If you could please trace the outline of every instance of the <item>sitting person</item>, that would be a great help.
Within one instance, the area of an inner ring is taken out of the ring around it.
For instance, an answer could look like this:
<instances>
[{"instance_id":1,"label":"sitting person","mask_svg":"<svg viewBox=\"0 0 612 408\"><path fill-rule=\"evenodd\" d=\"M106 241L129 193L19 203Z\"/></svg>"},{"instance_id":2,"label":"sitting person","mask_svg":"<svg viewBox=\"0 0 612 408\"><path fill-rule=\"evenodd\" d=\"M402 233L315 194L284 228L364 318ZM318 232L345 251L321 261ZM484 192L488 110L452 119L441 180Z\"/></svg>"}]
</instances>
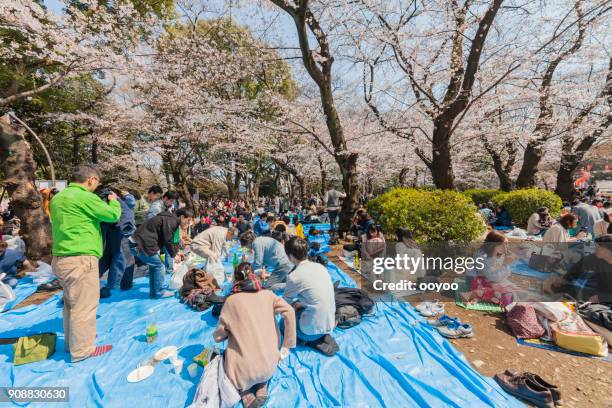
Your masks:
<instances>
[{"instance_id":1,"label":"sitting person","mask_svg":"<svg viewBox=\"0 0 612 408\"><path fill-rule=\"evenodd\" d=\"M309 245L307 241L298 237L291 237L285 244L285 250L289 260L297 267L288 275L284 298L296 309L297 331L297 337L308 346L314 348L331 357L338 350L338 346L330 335L335 326L335 299L334 288L329 274L326 268L318 263L314 263L308 260Z\"/></svg>"},{"instance_id":2,"label":"sitting person","mask_svg":"<svg viewBox=\"0 0 612 408\"><path fill-rule=\"evenodd\" d=\"M267 215L263 214L258 217L254 224L253 231L254 232L256 236L262 236L269 235L270 233L270 226L266 220L266 216Z\"/></svg>"},{"instance_id":3,"label":"sitting person","mask_svg":"<svg viewBox=\"0 0 612 408\"><path fill-rule=\"evenodd\" d=\"M214 339L217 343L228 339L228 344L224 354L224 367L227 377L240 393L244 408L257 408L263 406L267 398L267 382L274 375L279 361L287 357L290 349L295 347L296 323L294 311L286 301L267 290L262 290L261 285L250 264L244 262L238 265L234 273L234 286L231 295L226 299L220 315L219 321L214 333ZM281 347L279 332L275 317L276 313L283 316L283 342Z\"/></svg>"},{"instance_id":4,"label":"sitting person","mask_svg":"<svg viewBox=\"0 0 612 408\"><path fill-rule=\"evenodd\" d=\"M21 272L25 271L32 271L36 268L28 261L23 253L13 249L9 249L6 241L0 241L0 274L6 274L3 279L3 282L14 288L17 284L17 280Z\"/></svg>"},{"instance_id":5,"label":"sitting person","mask_svg":"<svg viewBox=\"0 0 612 408\"><path fill-rule=\"evenodd\" d=\"M293 269L293 265L288 258L285 252L282 241L286 235L277 231L274 232L274 237L264 236L256 237L252 232L248 231L240 236L240 243L243 248L252 249L254 252L253 268L256 270L265 268L267 272L271 272L271 274L265 283L265 287L275 290L282 290L287 279L288 273Z\"/></svg>"},{"instance_id":6,"label":"sitting person","mask_svg":"<svg viewBox=\"0 0 612 408\"><path fill-rule=\"evenodd\" d=\"M245 214L241 212L241 213L238 214L238 218L236 223L235 226L237 228L239 235L241 235L251 229L250 223L245 219Z\"/></svg>"},{"instance_id":7,"label":"sitting person","mask_svg":"<svg viewBox=\"0 0 612 408\"><path fill-rule=\"evenodd\" d=\"M364 260L371 260L383 256L385 252L385 240L383 235L379 228L375 225L371 224L368 228L366 232L365 238L362 245L363 251L363 256Z\"/></svg>"},{"instance_id":8,"label":"sitting person","mask_svg":"<svg viewBox=\"0 0 612 408\"><path fill-rule=\"evenodd\" d=\"M211 221L208 217L207 215L202 215L200 218L199 222L195 224L191 230L191 238L193 238L207 229L210 228Z\"/></svg>"},{"instance_id":9,"label":"sitting person","mask_svg":"<svg viewBox=\"0 0 612 408\"><path fill-rule=\"evenodd\" d=\"M608 210L603 212L603 219L596 222L594 228L595 238L608 234L612 234L612 210Z\"/></svg>"},{"instance_id":10,"label":"sitting person","mask_svg":"<svg viewBox=\"0 0 612 408\"><path fill-rule=\"evenodd\" d=\"M357 230L357 236L360 237L366 234L370 227L370 226L374 225L374 221L373 220L367 212L363 211L359 216L359 217L356 222Z\"/></svg>"},{"instance_id":11,"label":"sitting person","mask_svg":"<svg viewBox=\"0 0 612 408\"><path fill-rule=\"evenodd\" d=\"M574 213L568 213L560 218L558 222L552 225L546 232L543 237L543 243L561 244L560 249L567 249L567 243L582 239L586 237L586 232L581 232L575 237L570 237L569 230L576 227L578 218Z\"/></svg>"},{"instance_id":12,"label":"sitting person","mask_svg":"<svg viewBox=\"0 0 612 408\"><path fill-rule=\"evenodd\" d=\"M467 271L467 277L466 282L469 290L460 294L462 299L467 302L485 301L506 306L513 302L517 293L516 287L509 280L511 273L509 265L515 261L515 257L508 251L508 238L503 234L496 231L491 231L487 235L483 244L474 257L476 259L482 259L483 267L479 268L475 267Z\"/></svg>"},{"instance_id":13,"label":"sitting person","mask_svg":"<svg viewBox=\"0 0 612 408\"><path fill-rule=\"evenodd\" d=\"M544 286L547 291L556 293L567 292L575 299L579 301L588 301L594 303L612 303L612 233L598 237L595 241L595 253L586 256L572 266L568 272L562 277L554 277L545 282ZM590 282L579 283L575 281L585 279Z\"/></svg>"},{"instance_id":14,"label":"sitting person","mask_svg":"<svg viewBox=\"0 0 612 408\"><path fill-rule=\"evenodd\" d=\"M413 238L413 234L409 229L400 227L396 231L397 242L395 248L396 254L401 256L403 258L405 254L410 258L423 258L423 253ZM413 278L423 277L426 275L426 271L423 266L423 264L419 264L419 268L415 271L410 271Z\"/></svg>"},{"instance_id":15,"label":"sitting person","mask_svg":"<svg viewBox=\"0 0 612 408\"><path fill-rule=\"evenodd\" d=\"M493 227L511 227L513 226L512 222L511 217L508 211L505 207L501 206L498 206L496 210L495 218L492 224Z\"/></svg>"},{"instance_id":16,"label":"sitting person","mask_svg":"<svg viewBox=\"0 0 612 408\"><path fill-rule=\"evenodd\" d=\"M528 220L527 233L531 235L543 236L547 230L551 227L552 221L549 213L549 209L545 207L540 207L532 214Z\"/></svg>"},{"instance_id":17,"label":"sitting person","mask_svg":"<svg viewBox=\"0 0 612 408\"><path fill-rule=\"evenodd\" d=\"M493 212L486 204L482 203L481 203L478 210L486 224L490 224L495 221L495 216Z\"/></svg>"}]
</instances>

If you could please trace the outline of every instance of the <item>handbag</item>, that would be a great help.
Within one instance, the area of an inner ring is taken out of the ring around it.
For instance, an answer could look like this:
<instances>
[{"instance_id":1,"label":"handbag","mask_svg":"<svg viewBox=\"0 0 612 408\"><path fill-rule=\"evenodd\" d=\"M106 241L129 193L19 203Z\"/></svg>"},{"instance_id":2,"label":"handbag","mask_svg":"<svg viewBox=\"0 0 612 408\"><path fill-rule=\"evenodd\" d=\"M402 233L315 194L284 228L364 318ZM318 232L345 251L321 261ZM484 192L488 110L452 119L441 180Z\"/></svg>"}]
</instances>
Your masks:
<instances>
[{"instance_id":1,"label":"handbag","mask_svg":"<svg viewBox=\"0 0 612 408\"><path fill-rule=\"evenodd\" d=\"M40 334L22 337L18 338L17 342L13 345L14 353L14 357L13 361L16 366L48 359L55 352L57 335L54 333L43 333Z\"/></svg>"},{"instance_id":2,"label":"handbag","mask_svg":"<svg viewBox=\"0 0 612 408\"><path fill-rule=\"evenodd\" d=\"M543 246L539 254L533 252L530 257L528 264L529 267L535 270L543 272L554 272L558 270L560 266L561 258L549 255L544 255L543 252Z\"/></svg>"}]
</instances>

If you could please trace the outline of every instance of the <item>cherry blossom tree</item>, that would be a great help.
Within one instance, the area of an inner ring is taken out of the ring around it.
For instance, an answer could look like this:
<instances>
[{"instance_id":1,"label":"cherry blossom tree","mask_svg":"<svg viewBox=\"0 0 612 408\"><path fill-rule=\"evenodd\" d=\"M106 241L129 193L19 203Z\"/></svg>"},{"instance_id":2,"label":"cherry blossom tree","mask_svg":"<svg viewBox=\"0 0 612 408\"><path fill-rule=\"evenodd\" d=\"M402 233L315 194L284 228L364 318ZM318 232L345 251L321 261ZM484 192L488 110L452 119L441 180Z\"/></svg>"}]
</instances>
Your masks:
<instances>
[{"instance_id":1,"label":"cherry blossom tree","mask_svg":"<svg viewBox=\"0 0 612 408\"><path fill-rule=\"evenodd\" d=\"M322 2L303 0L295 1L279 0L269 0L292 18L296 31L303 65L311 79L315 82L319 92L321 105L325 117L325 121L333 149L333 156L341 172L343 188L348 197L343 202L341 212L340 229L345 230L349 228L351 217L357 205L358 195L357 162L358 154L348 149L345 133L337 107L333 89L333 79L332 69L334 61L330 42L317 14L318 9L328 7ZM316 43L316 47L310 46L313 38Z\"/></svg>"}]
</instances>

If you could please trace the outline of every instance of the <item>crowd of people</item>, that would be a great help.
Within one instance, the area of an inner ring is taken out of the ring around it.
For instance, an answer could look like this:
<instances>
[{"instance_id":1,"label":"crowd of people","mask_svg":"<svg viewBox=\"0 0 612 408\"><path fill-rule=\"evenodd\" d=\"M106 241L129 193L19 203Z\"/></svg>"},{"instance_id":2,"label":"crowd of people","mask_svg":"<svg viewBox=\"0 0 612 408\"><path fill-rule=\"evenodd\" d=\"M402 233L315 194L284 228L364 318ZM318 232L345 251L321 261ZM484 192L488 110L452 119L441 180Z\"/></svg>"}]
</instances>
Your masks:
<instances>
[{"instance_id":1,"label":"crowd of people","mask_svg":"<svg viewBox=\"0 0 612 408\"><path fill-rule=\"evenodd\" d=\"M260 407L267 398L267 384L279 360L285 358L298 341L331 357L339 348L332 336L337 321L334 286L323 262L313 262L313 246L306 238L305 223L329 222L334 240L344 193L332 188L321 197L315 194L302 201L278 196L263 198L252 204L245 201L216 198L201 203L197 214L183 204L175 191L165 191L159 186L151 186L145 195L101 185L101 177L96 167L84 165L74 169L70 183L62 192L48 190L44 196L52 227L52 269L63 290L63 318L66 347L74 363L112 351L111 344L96 344L96 312L100 298L113 297L113 292L131 290L135 277L148 275L150 298L155 299L174 297L176 292L165 285L167 274L172 274L177 263L183 263L188 252L202 259L203 268L190 271L178 296L190 303L197 295L204 305L217 304L219 321L213 337L215 341L229 341L224 355L226 375L240 393L245 407ZM556 244L592 239L598 244L595 253L586 257L566 275L553 282L554 286L563 286L580 274L579 269L585 267L603 271L596 278L606 294L592 297L590 301L610 301L612 260L612 203L593 196L590 202L582 199L565 206L558 220L552 220L549 208L538 208L527 221L526 234ZM477 211L493 230L487 234L482 250L491 261L486 275L496 284L509 278L512 259L507 249L508 238L498 230L514 227L508 209L482 204ZM366 210L360 209L354 214L348 234L356 238L351 249L359 252L364 265L387 254L387 243L383 232ZM18 249L10 249L11 234L0 241L0 271L8 275L3 280L15 285L17 270L36 269ZM231 287L225 297L219 295L222 286L211 273L236 247L252 256L236 260L230 279ZM406 227L395 230L395 253L422 258L423 253ZM19 220L8 217L2 230L19 231ZM198 281L205 281L207 290L192 291ZM282 338L274 317L282 315ZM423 269L416 272L416 278L423 278L428 272ZM24 244L14 241L12 247Z\"/></svg>"},{"instance_id":2,"label":"crowd of people","mask_svg":"<svg viewBox=\"0 0 612 408\"><path fill-rule=\"evenodd\" d=\"M49 197L48 204L52 230L53 271L63 290L63 318L66 347L74 363L111 352L112 344L96 344L96 313L100 298L111 297L116 290L131 290L135 277L148 274L150 297L154 299L173 297L176 292L165 285L166 274L171 274L176 264L184 261L189 252L201 258L207 272L194 271L194 281L222 262L231 249L237 246L252 253L252 259L235 264L229 294L223 298L209 291L222 306L214 336L215 341L229 340L224 356L227 376L240 393L246 407L260 406L266 400L266 385L280 359L286 357L297 341L331 356L339 349L331 335L335 325L334 287L326 267L309 259L311 246L305 238L302 222L327 221L336 226L342 193L332 188L321 203L315 195L308 200L313 205L305 206L276 196L260 200L252 207L243 201L217 199L204 202L198 215L183 205L175 191L164 191L158 186L151 186L145 195L100 185L101 176L94 166L82 165L74 170L69 184L64 190ZM283 341L279 352L280 339L275 319L276 314L282 315ZM4 259L12 260L14 253L4 253ZM217 289L222 287L215 281L210 287ZM361 220L361 227L373 226Z\"/></svg>"}]
</instances>

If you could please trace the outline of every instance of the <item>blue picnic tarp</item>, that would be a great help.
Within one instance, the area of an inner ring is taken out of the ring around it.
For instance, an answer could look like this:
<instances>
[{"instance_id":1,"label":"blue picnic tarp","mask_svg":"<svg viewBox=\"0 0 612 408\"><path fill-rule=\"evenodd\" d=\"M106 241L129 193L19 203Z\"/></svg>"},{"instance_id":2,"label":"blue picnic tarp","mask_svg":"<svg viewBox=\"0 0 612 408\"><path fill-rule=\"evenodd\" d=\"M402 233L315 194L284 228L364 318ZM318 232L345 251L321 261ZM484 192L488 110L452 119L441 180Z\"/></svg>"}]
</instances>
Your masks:
<instances>
[{"instance_id":1,"label":"blue picnic tarp","mask_svg":"<svg viewBox=\"0 0 612 408\"><path fill-rule=\"evenodd\" d=\"M0 314L0 338L10 338L44 332L58 332L57 352L47 360L20 366L12 365L12 345L0 345L0 387L15 386L69 387L70 407L184 407L190 404L203 370L199 367L197 376L193 379L186 368L204 347L213 345L212 334L217 322L209 310L197 313L179 302L177 298L148 299L148 278L137 278L133 289L124 292L114 291L111 298L101 300L97 314L97 344L113 344L111 353L73 364L65 350L62 322L61 293L42 303ZM472 368L463 356L420 317L410 304L396 301L378 301L373 315L365 317L361 324L347 330L336 329L333 334L341 349L334 357L326 357L310 349L299 346L282 362L269 384L269 407L514 407L522 405L499 388L493 380L482 376ZM127 383L126 376L141 363L150 359L155 351L166 345L180 346L179 357L186 360L181 374L174 374L168 361L159 363L151 377L139 383ZM155 317L160 336L154 343L148 344L144 335L148 313ZM355 281L330 262L328 269L333 281L340 280L342 286L355 286ZM42 402L28 406L49 406Z\"/></svg>"}]
</instances>

